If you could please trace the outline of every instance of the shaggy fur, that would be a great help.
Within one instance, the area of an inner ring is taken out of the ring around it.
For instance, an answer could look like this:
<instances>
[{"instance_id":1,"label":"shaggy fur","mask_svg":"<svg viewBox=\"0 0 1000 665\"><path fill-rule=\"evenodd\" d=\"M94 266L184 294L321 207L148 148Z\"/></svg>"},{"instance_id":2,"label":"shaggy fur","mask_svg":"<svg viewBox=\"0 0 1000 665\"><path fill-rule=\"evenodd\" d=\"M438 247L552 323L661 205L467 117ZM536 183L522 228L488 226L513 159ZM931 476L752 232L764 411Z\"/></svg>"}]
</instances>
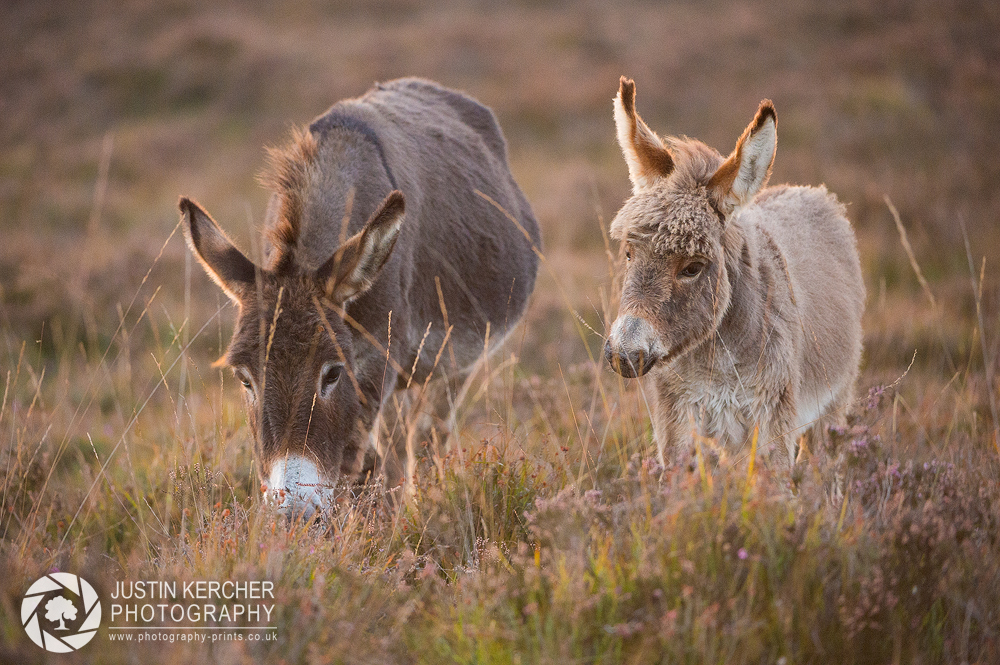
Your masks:
<instances>
[{"instance_id":1,"label":"shaggy fur","mask_svg":"<svg viewBox=\"0 0 1000 665\"><path fill-rule=\"evenodd\" d=\"M278 251L275 262L292 253L301 233L302 219L305 204L304 196L311 177L310 171L318 167L315 162L318 152L318 144L315 136L303 128L293 128L290 142L283 148L268 148L268 168L259 178L262 185L274 192L279 210L276 220L265 229L269 240Z\"/></svg>"},{"instance_id":2,"label":"shaggy fur","mask_svg":"<svg viewBox=\"0 0 1000 665\"><path fill-rule=\"evenodd\" d=\"M404 389L438 376L454 389L488 349L494 349L522 314L535 283L540 236L532 210L509 172L505 141L491 111L467 96L421 79L402 79L380 85L363 96L338 103L306 129L295 130L287 147L271 151L263 183L273 191L264 238L266 265L259 269L236 249L214 221L190 199L181 200L186 238L208 273L240 307L236 328L225 359L245 385L250 424L264 482L282 477L282 469L317 469L325 486L359 474L369 444L381 438L380 453L389 485L396 485L406 474L409 442L405 434L414 419L396 407L409 401ZM278 487L315 504L323 491L310 487ZM448 395L429 411L440 418L449 408ZM380 415L386 424L383 437L377 425ZM501 211L476 191L499 203ZM449 353L440 353L447 339Z\"/></svg>"},{"instance_id":3,"label":"shaggy fur","mask_svg":"<svg viewBox=\"0 0 1000 665\"><path fill-rule=\"evenodd\" d=\"M634 83L623 78L614 109L623 151L633 177L634 195L622 206L611 227L612 236L624 243L628 258L619 313L604 349L611 366L627 377L650 373L657 397L652 425L660 453L686 447L699 435L737 446L747 445L755 427L760 427L760 450L794 459L795 441L800 433L842 420L850 405L861 355L861 320L865 296L855 238L842 206L824 187L767 187L776 147L776 112L766 99L728 158L696 140L673 138L663 141L649 131L640 150L631 144L637 126L643 126L634 109ZM669 162L661 156L646 159L659 151L670 153Z\"/></svg>"}]
</instances>

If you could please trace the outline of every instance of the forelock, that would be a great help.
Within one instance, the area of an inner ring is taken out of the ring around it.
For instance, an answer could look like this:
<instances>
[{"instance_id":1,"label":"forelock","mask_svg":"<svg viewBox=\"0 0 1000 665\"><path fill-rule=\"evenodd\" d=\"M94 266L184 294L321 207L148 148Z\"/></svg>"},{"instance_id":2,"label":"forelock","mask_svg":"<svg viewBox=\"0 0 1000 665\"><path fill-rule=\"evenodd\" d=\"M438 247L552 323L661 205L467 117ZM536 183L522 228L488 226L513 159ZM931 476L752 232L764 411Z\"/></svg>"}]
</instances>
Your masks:
<instances>
[{"instance_id":1,"label":"forelock","mask_svg":"<svg viewBox=\"0 0 1000 665\"><path fill-rule=\"evenodd\" d=\"M681 253L687 255L710 255L722 231L722 224L711 205L705 185L723 161L720 154L698 140L671 137L667 142L675 160L675 170L648 191L630 198L619 211L610 227L610 235L619 241L630 240L649 243L655 251L663 253Z\"/></svg>"},{"instance_id":2,"label":"forelock","mask_svg":"<svg viewBox=\"0 0 1000 665\"><path fill-rule=\"evenodd\" d=\"M294 346L311 344L313 336L323 321L316 309L314 296L320 293L303 272L289 277L277 278L273 275L265 275L258 293L247 299L240 314L239 328L233 338L225 357L227 364L255 364L273 335L270 357L275 357L289 350L275 348L280 344L285 347L292 339ZM276 330L272 333L276 309L278 313Z\"/></svg>"}]
</instances>

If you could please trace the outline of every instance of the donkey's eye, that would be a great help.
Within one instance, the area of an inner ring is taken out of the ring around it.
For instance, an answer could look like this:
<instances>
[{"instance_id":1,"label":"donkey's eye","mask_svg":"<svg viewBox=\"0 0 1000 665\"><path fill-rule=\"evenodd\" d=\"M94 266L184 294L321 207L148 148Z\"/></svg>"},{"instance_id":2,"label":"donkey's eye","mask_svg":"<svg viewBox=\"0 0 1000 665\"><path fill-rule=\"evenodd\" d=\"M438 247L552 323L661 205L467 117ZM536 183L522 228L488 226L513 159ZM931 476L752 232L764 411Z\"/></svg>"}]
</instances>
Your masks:
<instances>
[{"instance_id":1,"label":"donkey's eye","mask_svg":"<svg viewBox=\"0 0 1000 665\"><path fill-rule=\"evenodd\" d=\"M631 250L626 248L625 255L627 261L631 261L632 257Z\"/></svg>"},{"instance_id":2,"label":"donkey's eye","mask_svg":"<svg viewBox=\"0 0 1000 665\"><path fill-rule=\"evenodd\" d=\"M239 369L235 373L237 378L243 386L243 387L249 391L253 391L253 386L252 381L249 375L246 371L247 370Z\"/></svg>"},{"instance_id":3,"label":"donkey's eye","mask_svg":"<svg viewBox=\"0 0 1000 665\"><path fill-rule=\"evenodd\" d=\"M698 276L703 271L706 266L706 263L699 261L695 261L686 265L679 273L680 277L690 278Z\"/></svg>"},{"instance_id":4,"label":"donkey's eye","mask_svg":"<svg viewBox=\"0 0 1000 665\"><path fill-rule=\"evenodd\" d=\"M320 392L325 392L339 381L343 372L344 367L342 363L329 362L324 365L320 380Z\"/></svg>"}]
</instances>

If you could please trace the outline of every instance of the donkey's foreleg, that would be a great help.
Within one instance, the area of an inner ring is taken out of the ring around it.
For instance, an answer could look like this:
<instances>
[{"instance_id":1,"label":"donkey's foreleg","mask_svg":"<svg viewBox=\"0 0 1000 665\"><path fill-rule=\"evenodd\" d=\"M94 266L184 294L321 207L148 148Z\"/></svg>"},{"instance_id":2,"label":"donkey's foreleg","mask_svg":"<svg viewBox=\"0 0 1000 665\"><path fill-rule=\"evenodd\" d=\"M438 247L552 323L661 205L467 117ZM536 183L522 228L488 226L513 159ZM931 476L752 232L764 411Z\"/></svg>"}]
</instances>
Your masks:
<instances>
[{"instance_id":1,"label":"donkey's foreleg","mask_svg":"<svg viewBox=\"0 0 1000 665\"><path fill-rule=\"evenodd\" d=\"M465 394L463 390L467 374L452 374L431 381L425 389L422 397L423 417L420 429L415 432L417 444L429 444L436 455L451 448L451 436L457 432L457 411Z\"/></svg>"},{"instance_id":2,"label":"donkey's foreleg","mask_svg":"<svg viewBox=\"0 0 1000 665\"><path fill-rule=\"evenodd\" d=\"M655 376L653 381L647 381L645 385L652 385L654 389L649 396L652 400L652 418L653 436L657 449L658 461L662 467L677 461L681 457L691 452L697 426L688 408L682 406L665 381L661 381L661 376Z\"/></svg>"},{"instance_id":3,"label":"donkey's foreleg","mask_svg":"<svg viewBox=\"0 0 1000 665\"><path fill-rule=\"evenodd\" d=\"M397 390L383 403L379 418L380 422L377 449L380 460L380 470L387 488L393 489L412 481L412 456L408 450L407 420L411 405L411 394L405 390Z\"/></svg>"},{"instance_id":4,"label":"donkey's foreleg","mask_svg":"<svg viewBox=\"0 0 1000 665\"><path fill-rule=\"evenodd\" d=\"M796 457L798 436L803 432L794 431L797 414L796 399L793 387L788 385L777 397L764 417L759 435L759 450L764 453L771 462L776 465L786 465L790 468L794 465Z\"/></svg>"}]
</instances>

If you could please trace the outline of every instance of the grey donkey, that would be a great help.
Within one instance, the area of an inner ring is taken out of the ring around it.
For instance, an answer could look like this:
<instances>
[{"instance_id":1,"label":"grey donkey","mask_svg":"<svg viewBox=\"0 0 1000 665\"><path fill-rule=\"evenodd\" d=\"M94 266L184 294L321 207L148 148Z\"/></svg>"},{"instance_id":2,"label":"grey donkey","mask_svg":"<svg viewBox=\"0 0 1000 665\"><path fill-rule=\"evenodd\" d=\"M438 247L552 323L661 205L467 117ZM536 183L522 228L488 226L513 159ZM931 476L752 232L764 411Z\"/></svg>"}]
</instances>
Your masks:
<instances>
[{"instance_id":1,"label":"grey donkey","mask_svg":"<svg viewBox=\"0 0 1000 665\"><path fill-rule=\"evenodd\" d=\"M273 191L263 237L264 265L258 266L243 255L203 209L186 197L179 202L187 242L207 272L237 306L238 316L232 340L220 363L231 366L243 387L263 488L287 514L310 515L334 496L334 486L378 465L390 487L400 485L412 467L414 437L426 434L432 424L445 432L458 387L483 355L496 346L521 317L536 280L539 230L531 208L510 173L505 142L493 112L467 95L412 77L379 85L360 97L339 102L305 128L295 131L288 146L270 151L270 164L261 181Z\"/></svg>"},{"instance_id":2,"label":"grey donkey","mask_svg":"<svg viewBox=\"0 0 1000 665\"><path fill-rule=\"evenodd\" d=\"M798 436L810 429L821 434L824 426L842 422L851 403L862 350L862 319L865 297L856 240L843 206L823 187L767 186L776 150L776 115L772 102L765 100L727 158L698 140L659 137L636 115L634 82L623 77L613 106L618 138L634 190L611 224L611 235L622 243L626 259L619 313L604 347L610 365L626 378L649 374L655 393L653 430L662 462L665 451L687 448L700 435L734 446L746 446L759 426L758 451L794 462Z\"/></svg>"}]
</instances>

